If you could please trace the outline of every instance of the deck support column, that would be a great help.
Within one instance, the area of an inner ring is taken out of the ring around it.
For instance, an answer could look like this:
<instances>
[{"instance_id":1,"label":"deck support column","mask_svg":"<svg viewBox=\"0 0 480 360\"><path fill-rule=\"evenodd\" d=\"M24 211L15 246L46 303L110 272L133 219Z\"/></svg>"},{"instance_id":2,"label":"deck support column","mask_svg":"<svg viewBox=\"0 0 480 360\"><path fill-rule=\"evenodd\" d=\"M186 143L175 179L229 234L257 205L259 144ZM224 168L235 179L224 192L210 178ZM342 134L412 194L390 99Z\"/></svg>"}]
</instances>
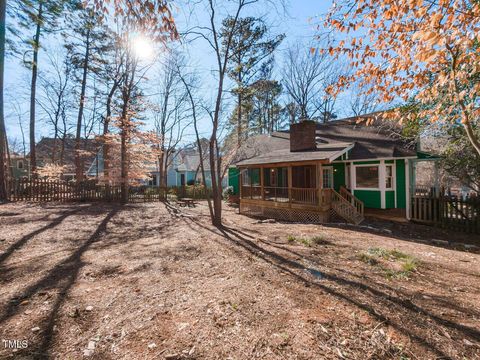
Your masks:
<instances>
[{"instance_id":1,"label":"deck support column","mask_svg":"<svg viewBox=\"0 0 480 360\"><path fill-rule=\"evenodd\" d=\"M291 207L292 201L292 185L293 185L292 181L293 177L292 170L292 165L288 166L288 189L289 203L289 207Z\"/></svg>"},{"instance_id":2,"label":"deck support column","mask_svg":"<svg viewBox=\"0 0 480 360\"><path fill-rule=\"evenodd\" d=\"M260 168L260 175L261 193L261 199L264 200L265 200L264 183L264 168L262 165Z\"/></svg>"},{"instance_id":3,"label":"deck support column","mask_svg":"<svg viewBox=\"0 0 480 360\"><path fill-rule=\"evenodd\" d=\"M316 184L315 184L317 189L318 203L319 207L323 206L322 205L321 186L321 178L320 174L321 168L321 163L318 163L317 161L316 166Z\"/></svg>"}]
</instances>

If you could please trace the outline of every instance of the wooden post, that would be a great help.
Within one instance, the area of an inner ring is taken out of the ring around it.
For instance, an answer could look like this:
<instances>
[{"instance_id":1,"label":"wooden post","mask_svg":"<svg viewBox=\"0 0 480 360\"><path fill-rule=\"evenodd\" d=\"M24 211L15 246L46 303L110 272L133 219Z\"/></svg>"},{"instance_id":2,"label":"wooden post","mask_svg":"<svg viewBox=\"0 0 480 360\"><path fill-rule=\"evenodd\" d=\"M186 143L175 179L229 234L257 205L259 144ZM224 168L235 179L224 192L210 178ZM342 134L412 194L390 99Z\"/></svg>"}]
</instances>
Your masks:
<instances>
[{"instance_id":1,"label":"wooden post","mask_svg":"<svg viewBox=\"0 0 480 360\"><path fill-rule=\"evenodd\" d=\"M318 206L321 206L322 204L321 193L320 178L321 180L320 173L321 165L318 161L316 164L316 190L318 198Z\"/></svg>"},{"instance_id":2,"label":"wooden post","mask_svg":"<svg viewBox=\"0 0 480 360\"><path fill-rule=\"evenodd\" d=\"M264 168L262 165L260 168L260 174L261 190L261 199L264 200L265 200L264 191Z\"/></svg>"},{"instance_id":3,"label":"wooden post","mask_svg":"<svg viewBox=\"0 0 480 360\"><path fill-rule=\"evenodd\" d=\"M239 179L239 199L242 199L242 190L243 186L242 179L242 168L240 168L238 173Z\"/></svg>"},{"instance_id":4,"label":"wooden post","mask_svg":"<svg viewBox=\"0 0 480 360\"><path fill-rule=\"evenodd\" d=\"M293 181L292 167L290 164L288 167L288 189L289 203L289 207L291 207L292 201L292 186L293 184L292 179Z\"/></svg>"}]
</instances>

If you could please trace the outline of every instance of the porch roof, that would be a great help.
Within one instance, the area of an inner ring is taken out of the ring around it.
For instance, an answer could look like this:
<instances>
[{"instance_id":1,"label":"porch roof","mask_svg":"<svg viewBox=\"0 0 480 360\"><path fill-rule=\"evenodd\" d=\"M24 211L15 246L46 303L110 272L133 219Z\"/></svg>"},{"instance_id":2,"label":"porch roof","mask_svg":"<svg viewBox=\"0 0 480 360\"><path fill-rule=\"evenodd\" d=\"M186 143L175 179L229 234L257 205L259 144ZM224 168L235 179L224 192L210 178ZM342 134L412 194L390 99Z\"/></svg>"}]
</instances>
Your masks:
<instances>
[{"instance_id":1,"label":"porch roof","mask_svg":"<svg viewBox=\"0 0 480 360\"><path fill-rule=\"evenodd\" d=\"M318 144L316 150L296 152L291 152L289 148L282 149L270 152L265 154L241 161L236 164L238 166L261 165L283 163L289 163L324 160L331 161L339 157L353 147L354 143L333 143L329 144Z\"/></svg>"}]
</instances>

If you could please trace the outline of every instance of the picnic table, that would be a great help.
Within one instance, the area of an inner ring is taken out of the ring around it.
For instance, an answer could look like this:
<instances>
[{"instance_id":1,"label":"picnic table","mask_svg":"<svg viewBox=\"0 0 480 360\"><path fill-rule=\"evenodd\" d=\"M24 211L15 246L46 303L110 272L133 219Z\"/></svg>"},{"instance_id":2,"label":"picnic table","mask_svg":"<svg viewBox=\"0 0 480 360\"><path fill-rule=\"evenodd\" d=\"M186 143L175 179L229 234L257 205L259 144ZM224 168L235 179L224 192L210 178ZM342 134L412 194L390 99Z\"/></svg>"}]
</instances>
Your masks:
<instances>
[{"instance_id":1,"label":"picnic table","mask_svg":"<svg viewBox=\"0 0 480 360\"><path fill-rule=\"evenodd\" d=\"M178 199L179 206L190 207L195 207L195 200L192 198L182 198Z\"/></svg>"}]
</instances>

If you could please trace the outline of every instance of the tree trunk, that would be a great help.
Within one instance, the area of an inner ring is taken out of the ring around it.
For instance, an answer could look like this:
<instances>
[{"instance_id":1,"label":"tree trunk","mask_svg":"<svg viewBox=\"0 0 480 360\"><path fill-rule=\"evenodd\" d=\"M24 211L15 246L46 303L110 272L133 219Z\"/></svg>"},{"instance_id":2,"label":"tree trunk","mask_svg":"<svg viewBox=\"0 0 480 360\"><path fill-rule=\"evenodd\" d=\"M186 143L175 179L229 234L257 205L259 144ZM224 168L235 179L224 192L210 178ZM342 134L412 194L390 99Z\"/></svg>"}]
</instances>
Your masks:
<instances>
[{"instance_id":1,"label":"tree trunk","mask_svg":"<svg viewBox=\"0 0 480 360\"><path fill-rule=\"evenodd\" d=\"M213 208L213 213L212 224L218 227L222 227L222 202L220 186L218 183L216 162L217 146L217 134L223 89L224 75L222 72L219 77L219 82L216 101L212 133L209 143L209 160L212 186Z\"/></svg>"},{"instance_id":2,"label":"tree trunk","mask_svg":"<svg viewBox=\"0 0 480 360\"><path fill-rule=\"evenodd\" d=\"M241 146L242 128L242 97L240 92L239 91L237 98L238 103L237 108L237 146L239 147Z\"/></svg>"},{"instance_id":3,"label":"tree trunk","mask_svg":"<svg viewBox=\"0 0 480 360\"><path fill-rule=\"evenodd\" d=\"M106 116L104 121L103 134L103 177L105 182L106 190L106 194L107 200L110 200L111 193L110 184L109 173L110 167L109 156L109 146L108 142L106 138L109 132L109 128L111 117L111 106L112 100L119 83L115 80L109 93L107 98L106 107Z\"/></svg>"},{"instance_id":4,"label":"tree trunk","mask_svg":"<svg viewBox=\"0 0 480 360\"><path fill-rule=\"evenodd\" d=\"M0 202L7 200L7 167L8 163L6 161L6 130L4 118L4 71L5 49L5 34L6 28L5 24L6 16L6 0L0 0Z\"/></svg>"},{"instance_id":5,"label":"tree trunk","mask_svg":"<svg viewBox=\"0 0 480 360\"><path fill-rule=\"evenodd\" d=\"M80 155L81 147L81 139L82 121L84 108L86 89L90 47L90 30L88 30L86 36L86 47L84 59L82 80L81 89L79 109L78 113L77 122L76 132L75 155L76 179L78 181L83 180L84 172L83 166L83 162Z\"/></svg>"},{"instance_id":6,"label":"tree trunk","mask_svg":"<svg viewBox=\"0 0 480 360\"><path fill-rule=\"evenodd\" d=\"M161 152L158 158L159 164L159 187L166 187L165 181L166 177L166 163L165 154L164 150L161 150Z\"/></svg>"},{"instance_id":7,"label":"tree trunk","mask_svg":"<svg viewBox=\"0 0 480 360\"><path fill-rule=\"evenodd\" d=\"M126 139L127 133L125 119L122 113L122 119L121 142L121 202L125 205L128 201L128 169L127 148ZM126 112L125 115L126 117Z\"/></svg>"},{"instance_id":8,"label":"tree trunk","mask_svg":"<svg viewBox=\"0 0 480 360\"><path fill-rule=\"evenodd\" d=\"M135 72L135 66L132 66L131 70L127 66L127 75L130 71L130 79L127 78L124 88L122 92L122 97L123 101L121 115L121 133L120 131L121 139L121 202L125 205L128 201L129 179L129 170L128 157L127 140L129 125L128 111L130 105L132 90L134 86Z\"/></svg>"},{"instance_id":9,"label":"tree trunk","mask_svg":"<svg viewBox=\"0 0 480 360\"><path fill-rule=\"evenodd\" d=\"M467 121L463 123L463 125L466 131L467 136L470 142L476 151L479 156L480 156L480 141L476 136L473 129L471 124L470 121Z\"/></svg>"},{"instance_id":10,"label":"tree trunk","mask_svg":"<svg viewBox=\"0 0 480 360\"><path fill-rule=\"evenodd\" d=\"M35 35L33 45L33 55L31 83L30 106L30 125L29 129L30 133L29 135L30 145L30 156L31 170L33 174L36 171L37 161L36 162L35 135L35 123L36 91L36 87L38 72L38 56L40 39L41 31L41 27L43 12L43 3L40 1L38 11L38 16Z\"/></svg>"}]
</instances>

